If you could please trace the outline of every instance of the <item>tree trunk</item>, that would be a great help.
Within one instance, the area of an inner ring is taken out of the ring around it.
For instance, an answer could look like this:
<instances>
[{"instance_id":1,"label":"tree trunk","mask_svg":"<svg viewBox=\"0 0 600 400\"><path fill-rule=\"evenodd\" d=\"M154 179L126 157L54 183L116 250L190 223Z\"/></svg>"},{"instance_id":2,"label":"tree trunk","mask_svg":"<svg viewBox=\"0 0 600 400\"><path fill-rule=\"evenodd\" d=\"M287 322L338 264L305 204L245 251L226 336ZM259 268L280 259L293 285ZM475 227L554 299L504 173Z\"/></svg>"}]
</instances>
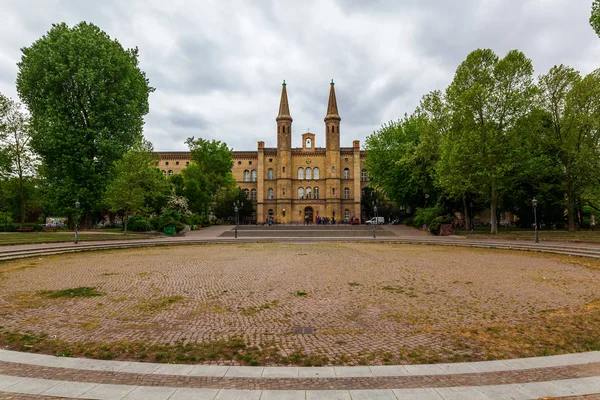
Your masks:
<instances>
[{"instance_id":1,"label":"tree trunk","mask_svg":"<svg viewBox=\"0 0 600 400\"><path fill-rule=\"evenodd\" d=\"M573 189L573 185L572 181L568 181L567 194L567 202L568 224L568 230L571 232L575 232L574 209Z\"/></svg>"},{"instance_id":2,"label":"tree trunk","mask_svg":"<svg viewBox=\"0 0 600 400\"><path fill-rule=\"evenodd\" d=\"M463 205L464 213L465 219L464 217L465 225L465 229L470 230L471 224L470 211L467 207L467 203L466 198L464 195L462 199L463 201Z\"/></svg>"},{"instance_id":3,"label":"tree trunk","mask_svg":"<svg viewBox=\"0 0 600 400\"><path fill-rule=\"evenodd\" d=\"M21 213L20 220L21 224L25 223L25 197L24 193L23 176L19 177L19 187L20 203Z\"/></svg>"},{"instance_id":4,"label":"tree trunk","mask_svg":"<svg viewBox=\"0 0 600 400\"><path fill-rule=\"evenodd\" d=\"M494 184L493 186L492 184L491 197L490 215L491 219L491 234L496 234L498 233L497 222L497 190Z\"/></svg>"},{"instance_id":5,"label":"tree trunk","mask_svg":"<svg viewBox=\"0 0 600 400\"><path fill-rule=\"evenodd\" d=\"M124 214L124 234L127 234L127 228L129 213L126 211Z\"/></svg>"}]
</instances>

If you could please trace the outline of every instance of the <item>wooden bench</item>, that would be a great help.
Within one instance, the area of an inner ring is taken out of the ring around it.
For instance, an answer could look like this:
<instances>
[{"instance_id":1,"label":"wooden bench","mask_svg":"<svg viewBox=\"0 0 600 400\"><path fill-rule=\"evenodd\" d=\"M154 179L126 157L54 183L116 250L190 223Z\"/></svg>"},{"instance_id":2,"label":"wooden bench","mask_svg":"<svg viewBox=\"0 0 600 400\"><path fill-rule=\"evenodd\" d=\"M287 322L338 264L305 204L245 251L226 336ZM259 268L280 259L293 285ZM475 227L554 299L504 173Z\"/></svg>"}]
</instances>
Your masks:
<instances>
[{"instance_id":1,"label":"wooden bench","mask_svg":"<svg viewBox=\"0 0 600 400\"><path fill-rule=\"evenodd\" d=\"M45 231L56 231L58 230L58 226L44 226L43 229Z\"/></svg>"},{"instance_id":2,"label":"wooden bench","mask_svg":"<svg viewBox=\"0 0 600 400\"><path fill-rule=\"evenodd\" d=\"M17 232L30 232L34 231L34 227L30 226L19 226L21 227L17 228Z\"/></svg>"}]
</instances>

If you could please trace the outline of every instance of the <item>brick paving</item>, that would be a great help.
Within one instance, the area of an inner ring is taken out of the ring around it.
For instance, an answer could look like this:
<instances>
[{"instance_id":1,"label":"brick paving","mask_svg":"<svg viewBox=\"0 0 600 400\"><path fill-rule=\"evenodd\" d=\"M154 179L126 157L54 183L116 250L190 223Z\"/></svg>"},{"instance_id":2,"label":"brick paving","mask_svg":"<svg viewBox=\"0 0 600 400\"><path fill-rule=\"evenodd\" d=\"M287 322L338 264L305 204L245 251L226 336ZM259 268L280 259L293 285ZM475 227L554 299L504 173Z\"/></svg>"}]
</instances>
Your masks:
<instances>
[{"instance_id":1,"label":"brick paving","mask_svg":"<svg viewBox=\"0 0 600 400\"><path fill-rule=\"evenodd\" d=\"M64 368L50 367L0 362L0 375L78 382L131 385L154 387L172 387L253 390L352 390L463 387L531 383L600 376L600 363L593 363L558 367L538 368L524 370L444 375L427 375L409 376L333 378L246 378L176 375L144 374L107 371L80 370Z\"/></svg>"},{"instance_id":2,"label":"brick paving","mask_svg":"<svg viewBox=\"0 0 600 400\"><path fill-rule=\"evenodd\" d=\"M387 353L393 358L399 349L429 348L451 355L455 350L447 332L457 326L483 326L494 324L533 323L538 314L550 310L574 313L597 298L597 283L600 279L600 261L590 260L596 268L582 268L578 260L560 256L505 251L410 245L347 243L323 244L255 244L218 244L69 254L3 263L1 270L0 318L6 330L45 333L67 342L143 340L150 344L184 342L209 342L233 336L240 337L250 346L275 345L285 357L297 350L327 357L332 364L382 364L381 355ZM106 296L50 301L39 296L39 290L56 290L80 286L98 287ZM293 335L293 327L313 327L315 335ZM160 300L172 297L181 300L162 306Z\"/></svg>"}]
</instances>

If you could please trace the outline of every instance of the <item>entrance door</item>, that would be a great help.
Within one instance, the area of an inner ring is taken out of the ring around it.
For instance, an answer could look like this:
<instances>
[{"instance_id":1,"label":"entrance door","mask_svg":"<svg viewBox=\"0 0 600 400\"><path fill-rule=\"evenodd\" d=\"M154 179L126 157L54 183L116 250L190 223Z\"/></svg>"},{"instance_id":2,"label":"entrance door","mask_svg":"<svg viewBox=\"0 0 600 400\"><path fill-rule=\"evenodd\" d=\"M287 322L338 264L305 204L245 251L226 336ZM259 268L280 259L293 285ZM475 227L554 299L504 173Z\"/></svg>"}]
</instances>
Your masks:
<instances>
[{"instance_id":1,"label":"entrance door","mask_svg":"<svg viewBox=\"0 0 600 400\"><path fill-rule=\"evenodd\" d=\"M313 223L313 208L311 207L306 207L304 211L305 221L307 221L309 223ZM309 218L306 218L307 217Z\"/></svg>"}]
</instances>

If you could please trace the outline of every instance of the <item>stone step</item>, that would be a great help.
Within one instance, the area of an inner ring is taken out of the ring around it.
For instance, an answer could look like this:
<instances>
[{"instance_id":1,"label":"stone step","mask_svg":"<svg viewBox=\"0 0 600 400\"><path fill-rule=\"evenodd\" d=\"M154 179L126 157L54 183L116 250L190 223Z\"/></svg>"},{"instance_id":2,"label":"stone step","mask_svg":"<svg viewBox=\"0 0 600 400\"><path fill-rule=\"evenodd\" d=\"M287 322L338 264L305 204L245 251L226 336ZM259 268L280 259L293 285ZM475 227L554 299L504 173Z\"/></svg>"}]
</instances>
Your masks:
<instances>
[{"instance_id":1,"label":"stone step","mask_svg":"<svg viewBox=\"0 0 600 400\"><path fill-rule=\"evenodd\" d=\"M266 229L264 230L238 230L238 237L248 238L253 237L259 238L262 237L276 237L280 238L285 237L291 238L296 237L317 237L321 238L325 237L329 238L334 237L342 238L349 237L362 237L367 238L373 236L373 230L339 230L317 229L310 230L306 229L300 230L272 230ZM380 229L376 231L377 237L395 237L396 235L392 232ZM221 234L220 237L234 237L235 234L234 229Z\"/></svg>"}]
</instances>

